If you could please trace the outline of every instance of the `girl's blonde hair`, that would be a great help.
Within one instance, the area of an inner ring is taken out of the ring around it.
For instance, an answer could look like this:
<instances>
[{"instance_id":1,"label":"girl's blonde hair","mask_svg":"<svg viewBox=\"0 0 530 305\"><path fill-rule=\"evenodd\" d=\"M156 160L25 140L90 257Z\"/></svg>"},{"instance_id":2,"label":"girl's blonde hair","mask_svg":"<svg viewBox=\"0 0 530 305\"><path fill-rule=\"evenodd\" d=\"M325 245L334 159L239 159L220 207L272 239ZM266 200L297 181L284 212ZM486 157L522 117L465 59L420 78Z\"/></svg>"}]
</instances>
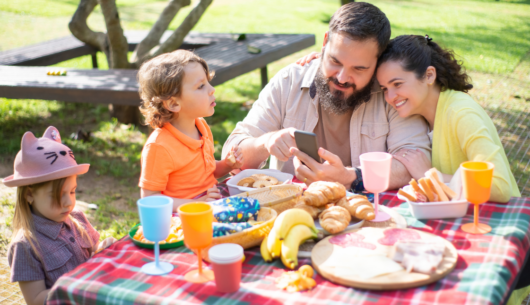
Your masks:
<instances>
[{"instance_id":1,"label":"girl's blonde hair","mask_svg":"<svg viewBox=\"0 0 530 305\"><path fill-rule=\"evenodd\" d=\"M14 215L12 223L13 236L9 245L9 248L22 237L26 238L35 254L42 260L41 252L39 250L39 245L35 233L35 229L30 205L26 198L26 195L29 189L34 192L50 183L52 184L53 206L61 206L61 195L63 186L66 178L63 178L26 186L17 187L17 195ZM72 222L84 240L92 246L94 245L86 230L83 225L81 225L77 219L69 215L69 218Z\"/></svg>"},{"instance_id":2,"label":"girl's blonde hair","mask_svg":"<svg viewBox=\"0 0 530 305\"><path fill-rule=\"evenodd\" d=\"M140 68L137 76L140 89L139 92L142 102L140 109L145 118L145 123L149 125L153 128L160 128L173 117L173 113L164 107L163 101L171 98L180 96L185 66L191 62L195 62L201 64L206 74L209 82L213 78L214 73L209 71L206 61L193 53L185 50L176 50L176 51L158 56L144 63Z\"/></svg>"}]
</instances>

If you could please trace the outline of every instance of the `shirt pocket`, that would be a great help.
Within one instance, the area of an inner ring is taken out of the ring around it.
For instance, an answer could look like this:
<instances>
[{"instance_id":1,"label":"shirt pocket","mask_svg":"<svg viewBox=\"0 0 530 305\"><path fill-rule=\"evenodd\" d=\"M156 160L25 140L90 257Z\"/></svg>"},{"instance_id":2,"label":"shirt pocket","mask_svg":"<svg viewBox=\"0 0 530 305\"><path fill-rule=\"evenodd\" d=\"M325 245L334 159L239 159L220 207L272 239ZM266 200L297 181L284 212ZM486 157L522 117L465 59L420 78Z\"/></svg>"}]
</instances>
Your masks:
<instances>
[{"instance_id":1,"label":"shirt pocket","mask_svg":"<svg viewBox=\"0 0 530 305\"><path fill-rule=\"evenodd\" d=\"M378 151L383 152L387 152L387 138L389 131L389 123L363 123L361 127L361 139L363 146L362 152Z\"/></svg>"},{"instance_id":2,"label":"shirt pocket","mask_svg":"<svg viewBox=\"0 0 530 305\"><path fill-rule=\"evenodd\" d=\"M43 256L44 267L46 271L46 276L52 284L61 276L69 271L68 262L72 259L73 255L67 248L66 245L62 245L51 253L46 253Z\"/></svg>"}]
</instances>

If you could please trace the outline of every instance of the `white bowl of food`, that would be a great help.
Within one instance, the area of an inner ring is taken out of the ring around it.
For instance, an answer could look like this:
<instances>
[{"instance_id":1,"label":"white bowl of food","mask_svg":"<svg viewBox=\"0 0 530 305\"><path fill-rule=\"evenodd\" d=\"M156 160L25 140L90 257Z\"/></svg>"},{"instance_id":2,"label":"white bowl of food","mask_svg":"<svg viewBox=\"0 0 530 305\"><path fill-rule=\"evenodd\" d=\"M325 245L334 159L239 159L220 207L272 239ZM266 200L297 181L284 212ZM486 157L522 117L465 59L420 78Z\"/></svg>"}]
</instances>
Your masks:
<instances>
[{"instance_id":1,"label":"white bowl of food","mask_svg":"<svg viewBox=\"0 0 530 305\"><path fill-rule=\"evenodd\" d=\"M413 178L410 183L398 191L398 198L409 203L411 214L418 219L430 219L459 218L465 216L468 209L469 202L461 196L460 192L456 192L447 185L441 182L437 174L433 170L429 170L426 174L426 178L422 178L417 182Z\"/></svg>"},{"instance_id":2,"label":"white bowl of food","mask_svg":"<svg viewBox=\"0 0 530 305\"><path fill-rule=\"evenodd\" d=\"M432 219L455 218L459 218L465 216L467 212L469 203L464 199L448 201L432 202L415 202L411 201L403 196L398 194L398 198L409 203L410 210L412 215L417 219ZM407 192L412 190L412 186L408 185L402 189Z\"/></svg>"},{"instance_id":3,"label":"white bowl of food","mask_svg":"<svg viewBox=\"0 0 530 305\"><path fill-rule=\"evenodd\" d=\"M230 195L233 196L245 192L256 190L263 187L269 187L274 185L291 184L293 177L293 175L272 169L248 169L242 171L230 179L227 183Z\"/></svg>"}]
</instances>

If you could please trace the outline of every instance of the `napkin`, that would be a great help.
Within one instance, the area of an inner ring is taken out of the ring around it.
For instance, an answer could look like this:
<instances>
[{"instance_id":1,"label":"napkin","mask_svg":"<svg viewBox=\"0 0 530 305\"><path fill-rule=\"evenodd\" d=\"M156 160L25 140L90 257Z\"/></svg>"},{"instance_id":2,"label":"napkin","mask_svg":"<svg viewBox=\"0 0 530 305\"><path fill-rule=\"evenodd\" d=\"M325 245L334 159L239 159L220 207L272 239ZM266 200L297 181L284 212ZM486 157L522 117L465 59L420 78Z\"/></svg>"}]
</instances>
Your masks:
<instances>
[{"instance_id":1,"label":"napkin","mask_svg":"<svg viewBox=\"0 0 530 305\"><path fill-rule=\"evenodd\" d=\"M240 232L248 228L252 227L252 225L247 222L235 223L215 223L214 221L213 226L213 237L217 237L229 235L231 234Z\"/></svg>"},{"instance_id":2,"label":"napkin","mask_svg":"<svg viewBox=\"0 0 530 305\"><path fill-rule=\"evenodd\" d=\"M257 220L257 215L260 209L259 201L257 199L245 197L228 197L215 201L209 203L212 205L213 211L213 215L218 223L241 223L246 222L250 220Z\"/></svg>"}]
</instances>

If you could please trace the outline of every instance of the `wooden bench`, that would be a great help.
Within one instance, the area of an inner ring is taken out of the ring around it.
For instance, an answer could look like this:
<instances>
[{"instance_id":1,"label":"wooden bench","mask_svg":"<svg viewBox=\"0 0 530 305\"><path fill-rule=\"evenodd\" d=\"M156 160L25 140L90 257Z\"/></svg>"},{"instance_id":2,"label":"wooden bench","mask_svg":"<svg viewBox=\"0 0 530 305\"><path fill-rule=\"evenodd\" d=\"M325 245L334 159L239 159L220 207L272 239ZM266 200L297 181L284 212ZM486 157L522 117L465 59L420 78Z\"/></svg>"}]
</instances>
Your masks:
<instances>
[{"instance_id":1,"label":"wooden bench","mask_svg":"<svg viewBox=\"0 0 530 305\"><path fill-rule=\"evenodd\" d=\"M54 48L52 41L27 47L25 54L21 48L0 53L0 74L0 97L23 99L34 99L57 100L71 102L96 103L128 105L138 105L140 100L138 94L138 85L136 79L137 70L125 70L115 69L109 70L67 69L67 76L47 76L48 67L23 67L28 63L32 65L41 65L52 64L80 56L94 54L94 49L80 42L76 43L69 37L62 39L56 39ZM315 44L315 37L311 34L246 34L246 40L234 41L231 34L190 33L186 38L182 48L195 49L195 53L205 59L216 75L211 84L218 85L238 76L256 69L261 69L262 84L267 84L267 64ZM146 32L135 31L126 33L131 49L145 36ZM262 50L259 54L252 54L247 51L247 44ZM171 32L166 32L162 40L168 37ZM54 51L57 57L52 56Z\"/></svg>"}]
</instances>

